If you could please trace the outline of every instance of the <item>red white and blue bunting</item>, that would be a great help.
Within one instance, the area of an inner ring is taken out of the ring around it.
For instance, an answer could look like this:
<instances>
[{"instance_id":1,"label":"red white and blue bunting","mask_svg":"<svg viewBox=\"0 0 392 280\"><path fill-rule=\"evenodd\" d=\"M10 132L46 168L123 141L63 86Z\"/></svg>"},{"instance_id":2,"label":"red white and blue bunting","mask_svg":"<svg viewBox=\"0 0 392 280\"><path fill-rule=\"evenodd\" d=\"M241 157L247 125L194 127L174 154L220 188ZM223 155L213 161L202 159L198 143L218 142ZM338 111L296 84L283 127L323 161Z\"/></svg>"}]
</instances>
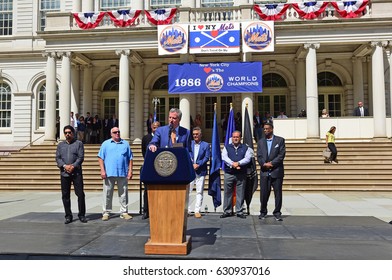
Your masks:
<instances>
[{"instance_id":1,"label":"red white and blue bunting","mask_svg":"<svg viewBox=\"0 0 392 280\"><path fill-rule=\"evenodd\" d=\"M139 16L141 12L141 10L114 10L112 11L107 12L107 13L117 27L126 27L133 24Z\"/></svg>"},{"instance_id":2,"label":"red white and blue bunting","mask_svg":"<svg viewBox=\"0 0 392 280\"><path fill-rule=\"evenodd\" d=\"M300 19L309 20L316 19L324 16L323 14L330 3L340 18L354 18L363 15L368 4L369 4L369 0L358 0L356 1L339 1L335 2L319 1L311 1L300 3L292 3L286 4L280 3L262 4L253 6L254 11L259 15L260 19L267 21L271 21L282 20L286 18L287 9L291 6L298 14ZM106 14L109 16L116 26L121 27L127 27L135 23L142 11L138 10L124 9L125 10L120 10L105 12L72 13L78 26L83 29L89 29L96 28L101 22ZM144 12L149 22L155 25L164 25L171 24L177 12L177 8L167 8L150 11L144 10Z\"/></svg>"},{"instance_id":3,"label":"red white and blue bunting","mask_svg":"<svg viewBox=\"0 0 392 280\"><path fill-rule=\"evenodd\" d=\"M368 3L368 0L360 0L356 1L347 1L335 2L331 2L331 4L339 15L344 18L354 18L360 16L366 7Z\"/></svg>"},{"instance_id":4,"label":"red white and blue bunting","mask_svg":"<svg viewBox=\"0 0 392 280\"><path fill-rule=\"evenodd\" d=\"M103 19L106 13L104 12L99 12L95 13L91 12L92 13L73 13L75 20L80 28L85 29L89 29L94 28L99 25L99 24Z\"/></svg>"},{"instance_id":5,"label":"red white and blue bunting","mask_svg":"<svg viewBox=\"0 0 392 280\"><path fill-rule=\"evenodd\" d=\"M293 3L292 6L296 11L301 18L309 20L314 19L320 16L325 10L329 2L317 1L313 2L295 3Z\"/></svg>"},{"instance_id":6,"label":"red white and blue bunting","mask_svg":"<svg viewBox=\"0 0 392 280\"><path fill-rule=\"evenodd\" d=\"M278 3L276 4L268 4L254 5L254 9L260 17L261 19L266 20L271 20L273 21L282 19L282 16L285 15L286 10L289 8L289 4Z\"/></svg>"},{"instance_id":7,"label":"red white and blue bunting","mask_svg":"<svg viewBox=\"0 0 392 280\"><path fill-rule=\"evenodd\" d=\"M281 4L283 3L272 4L268 4L254 5L253 7L255 11L260 17L263 20L273 20L271 21L279 20L285 17L287 10L291 5L297 12L301 20L302 19L308 20L315 19L320 17L328 6L330 3L334 7L339 16L343 18L354 18L360 16L364 11L370 0L358 0L356 1L339 1L335 2L317 1L310 1L301 3Z\"/></svg>"},{"instance_id":8,"label":"red white and blue bunting","mask_svg":"<svg viewBox=\"0 0 392 280\"><path fill-rule=\"evenodd\" d=\"M160 9L152 11L149 11L145 10L145 13L150 23L151 23L155 25L164 25L172 23L172 20L178 10L175 8L168 8L166 9Z\"/></svg>"}]
</instances>

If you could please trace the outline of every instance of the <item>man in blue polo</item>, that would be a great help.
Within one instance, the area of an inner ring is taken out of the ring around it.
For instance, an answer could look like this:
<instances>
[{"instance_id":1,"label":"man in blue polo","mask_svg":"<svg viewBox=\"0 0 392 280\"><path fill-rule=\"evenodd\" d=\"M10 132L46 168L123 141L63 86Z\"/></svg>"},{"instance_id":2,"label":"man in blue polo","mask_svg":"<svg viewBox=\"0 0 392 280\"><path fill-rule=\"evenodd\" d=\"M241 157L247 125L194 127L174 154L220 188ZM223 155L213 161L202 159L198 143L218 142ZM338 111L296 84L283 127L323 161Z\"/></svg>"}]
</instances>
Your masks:
<instances>
[{"instance_id":1,"label":"man in blue polo","mask_svg":"<svg viewBox=\"0 0 392 280\"><path fill-rule=\"evenodd\" d=\"M106 222L109 218L109 215L112 210L112 200L115 183L117 182L119 200L120 204L120 218L127 220L132 219L132 216L128 214L128 182L132 177L133 155L129 143L120 137L120 131L118 127L113 127L110 132L112 137L102 143L98 156L99 166L100 164L101 177L103 180L103 213L102 220Z\"/></svg>"}]
</instances>

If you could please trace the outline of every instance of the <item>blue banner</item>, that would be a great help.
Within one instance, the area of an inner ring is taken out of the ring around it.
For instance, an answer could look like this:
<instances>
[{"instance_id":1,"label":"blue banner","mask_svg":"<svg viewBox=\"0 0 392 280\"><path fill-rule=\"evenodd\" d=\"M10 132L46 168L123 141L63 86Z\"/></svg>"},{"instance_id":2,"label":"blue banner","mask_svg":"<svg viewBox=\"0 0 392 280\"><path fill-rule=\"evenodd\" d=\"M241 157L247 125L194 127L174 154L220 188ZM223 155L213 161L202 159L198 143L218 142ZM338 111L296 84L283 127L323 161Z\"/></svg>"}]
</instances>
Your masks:
<instances>
[{"instance_id":1,"label":"blue banner","mask_svg":"<svg viewBox=\"0 0 392 280\"><path fill-rule=\"evenodd\" d=\"M183 93L225 93L248 92L262 92L262 62L237 62L231 63L221 62L219 63L204 63L200 64L196 63L178 64L171 64L168 66L169 80L169 93L174 94Z\"/></svg>"}]
</instances>

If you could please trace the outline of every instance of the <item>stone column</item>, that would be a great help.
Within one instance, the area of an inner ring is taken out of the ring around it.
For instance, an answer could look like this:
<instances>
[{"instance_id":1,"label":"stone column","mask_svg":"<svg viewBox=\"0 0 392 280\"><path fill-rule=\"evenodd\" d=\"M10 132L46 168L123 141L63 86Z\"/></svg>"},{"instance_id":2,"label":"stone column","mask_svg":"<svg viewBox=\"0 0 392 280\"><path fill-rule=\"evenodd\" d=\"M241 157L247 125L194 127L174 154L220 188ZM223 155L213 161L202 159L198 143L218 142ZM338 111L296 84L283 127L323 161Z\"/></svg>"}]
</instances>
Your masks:
<instances>
[{"instance_id":1,"label":"stone column","mask_svg":"<svg viewBox=\"0 0 392 280\"><path fill-rule=\"evenodd\" d=\"M84 65L83 68L83 115L85 116L87 112L90 112L92 117L94 113L92 111L92 66L90 65Z\"/></svg>"},{"instance_id":2,"label":"stone column","mask_svg":"<svg viewBox=\"0 0 392 280\"><path fill-rule=\"evenodd\" d=\"M149 89L144 89L143 92L143 134L146 134L148 130L147 131L147 126L146 121L149 117L149 114L154 112L153 111L153 110L150 112L150 105L152 101L150 100L150 96L151 90Z\"/></svg>"},{"instance_id":3,"label":"stone column","mask_svg":"<svg viewBox=\"0 0 392 280\"><path fill-rule=\"evenodd\" d=\"M82 11L85 12L93 12L95 11L94 6L94 0L83 0L82 3Z\"/></svg>"},{"instance_id":4,"label":"stone column","mask_svg":"<svg viewBox=\"0 0 392 280\"><path fill-rule=\"evenodd\" d=\"M385 88L384 73L383 50L383 46L387 46L385 42L372 42L371 44L373 48L372 59L372 84L373 108L374 130L374 138L386 138L386 120L385 97Z\"/></svg>"},{"instance_id":5,"label":"stone column","mask_svg":"<svg viewBox=\"0 0 392 280\"><path fill-rule=\"evenodd\" d=\"M134 121L133 125L135 134L133 144L141 144L141 140L143 136L144 119L143 116L143 87L144 73L143 71L144 65L139 63L133 63L132 66L134 70L134 80L135 84L134 93Z\"/></svg>"},{"instance_id":6,"label":"stone column","mask_svg":"<svg viewBox=\"0 0 392 280\"><path fill-rule=\"evenodd\" d=\"M59 105L60 125L60 139L64 141L65 137L63 133L61 133L63 127L70 124L71 100L71 54L72 53L68 52L58 54L62 58L61 76L61 80L59 96L59 101L60 107Z\"/></svg>"},{"instance_id":7,"label":"stone column","mask_svg":"<svg viewBox=\"0 0 392 280\"><path fill-rule=\"evenodd\" d=\"M321 45L317 43L310 43L303 46L308 50L306 58L306 101L307 123L307 139L319 139L319 127L318 104L318 96L317 73L317 65L316 50Z\"/></svg>"},{"instance_id":8,"label":"stone column","mask_svg":"<svg viewBox=\"0 0 392 280\"><path fill-rule=\"evenodd\" d=\"M44 142L49 143L56 143L56 52L50 52L43 55L47 57L46 76L46 83L45 116L45 131Z\"/></svg>"},{"instance_id":9,"label":"stone column","mask_svg":"<svg viewBox=\"0 0 392 280\"><path fill-rule=\"evenodd\" d=\"M305 59L299 58L298 57L295 61L296 67L296 97L296 111L291 113L293 117L296 117L299 113L301 109L306 109L306 84Z\"/></svg>"},{"instance_id":10,"label":"stone column","mask_svg":"<svg viewBox=\"0 0 392 280\"><path fill-rule=\"evenodd\" d=\"M129 126L130 128L130 104L129 81L129 60L130 50L116 50L116 54L120 55L119 76L119 128L121 132L121 138L128 140L130 139Z\"/></svg>"},{"instance_id":11,"label":"stone column","mask_svg":"<svg viewBox=\"0 0 392 280\"><path fill-rule=\"evenodd\" d=\"M72 5L72 12L81 12L82 10L81 6L82 8L82 0L73 0Z\"/></svg>"},{"instance_id":12,"label":"stone column","mask_svg":"<svg viewBox=\"0 0 392 280\"><path fill-rule=\"evenodd\" d=\"M73 111L75 113L80 113L79 109L80 95L80 89L79 85L80 81L80 75L79 77L80 71L80 66L78 65L74 66L72 66L71 71L71 111Z\"/></svg>"},{"instance_id":13,"label":"stone column","mask_svg":"<svg viewBox=\"0 0 392 280\"><path fill-rule=\"evenodd\" d=\"M190 104L192 103L195 104L195 100L194 95L190 94L180 94L179 99L180 97L179 107L181 108L179 108L182 112L182 118L180 124L182 126L188 129L190 129L190 124L191 108ZM189 54L181 54L180 57L180 61L183 63L187 63L189 60ZM193 105L192 107L193 111L195 110ZM194 118L195 116L196 115L191 116ZM171 109L170 107L169 110Z\"/></svg>"},{"instance_id":14,"label":"stone column","mask_svg":"<svg viewBox=\"0 0 392 280\"><path fill-rule=\"evenodd\" d=\"M363 77L363 67L362 62L363 64L363 58L361 57L354 57L352 58L353 66L353 88L354 92L353 97L353 107L350 109L353 110L355 106L356 108L356 106L359 100L360 101L364 102Z\"/></svg>"},{"instance_id":15,"label":"stone column","mask_svg":"<svg viewBox=\"0 0 392 280\"><path fill-rule=\"evenodd\" d=\"M389 88L390 104L390 108L391 126L392 126L392 41L389 41L387 52L388 61L389 65ZM392 132L392 127L391 129ZM391 137L392 139L392 136Z\"/></svg>"}]
</instances>

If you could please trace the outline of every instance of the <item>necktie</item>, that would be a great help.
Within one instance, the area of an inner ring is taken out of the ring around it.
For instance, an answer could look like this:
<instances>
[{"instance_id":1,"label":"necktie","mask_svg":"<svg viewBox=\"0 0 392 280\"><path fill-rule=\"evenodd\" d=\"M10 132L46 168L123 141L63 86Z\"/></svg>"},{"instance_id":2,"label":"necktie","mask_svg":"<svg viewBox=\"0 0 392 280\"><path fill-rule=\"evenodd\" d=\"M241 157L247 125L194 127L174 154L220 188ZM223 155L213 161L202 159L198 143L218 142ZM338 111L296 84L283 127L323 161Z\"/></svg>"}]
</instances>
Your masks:
<instances>
[{"instance_id":1,"label":"necktie","mask_svg":"<svg viewBox=\"0 0 392 280\"><path fill-rule=\"evenodd\" d=\"M360 112L362 118L364 116L363 107L360 107Z\"/></svg>"},{"instance_id":2,"label":"necktie","mask_svg":"<svg viewBox=\"0 0 392 280\"><path fill-rule=\"evenodd\" d=\"M171 138L172 144L176 143L176 132L174 129L171 134Z\"/></svg>"}]
</instances>

